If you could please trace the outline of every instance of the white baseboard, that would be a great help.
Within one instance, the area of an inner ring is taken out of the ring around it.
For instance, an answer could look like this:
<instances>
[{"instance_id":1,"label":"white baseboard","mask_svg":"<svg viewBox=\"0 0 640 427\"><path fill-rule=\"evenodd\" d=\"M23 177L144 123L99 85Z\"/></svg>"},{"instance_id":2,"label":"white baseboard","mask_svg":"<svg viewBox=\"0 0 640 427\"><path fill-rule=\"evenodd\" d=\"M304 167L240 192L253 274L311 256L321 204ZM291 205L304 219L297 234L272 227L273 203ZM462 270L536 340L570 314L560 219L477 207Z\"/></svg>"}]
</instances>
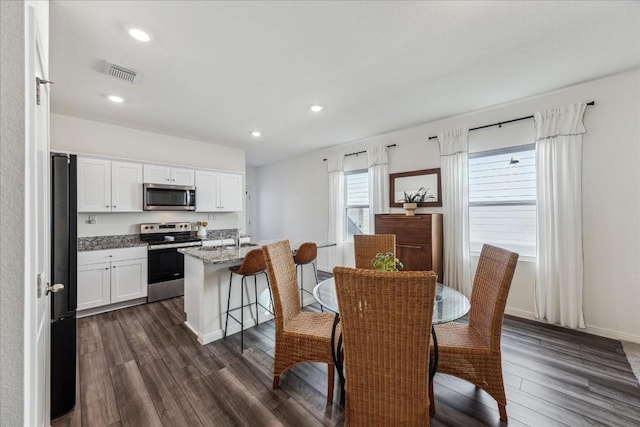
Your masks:
<instances>
[{"instance_id":1,"label":"white baseboard","mask_svg":"<svg viewBox=\"0 0 640 427\"><path fill-rule=\"evenodd\" d=\"M578 331L607 338L627 341L635 343L640 343L640 336L622 332L615 331L610 329L595 326L587 324L585 329L575 329ZM512 316L536 321L547 325L548 323L535 317L535 313L524 310L510 308L506 308L504 313Z\"/></svg>"},{"instance_id":2,"label":"white baseboard","mask_svg":"<svg viewBox=\"0 0 640 427\"><path fill-rule=\"evenodd\" d=\"M116 303L77 311L76 316L80 318L103 313L119 309L130 307L147 303L147 297Z\"/></svg>"},{"instance_id":3,"label":"white baseboard","mask_svg":"<svg viewBox=\"0 0 640 427\"><path fill-rule=\"evenodd\" d=\"M610 329L593 326L587 324L584 330L585 332L604 337L620 340L627 341L640 344L640 336L635 335L627 333L615 331Z\"/></svg>"},{"instance_id":4,"label":"white baseboard","mask_svg":"<svg viewBox=\"0 0 640 427\"><path fill-rule=\"evenodd\" d=\"M531 320L539 320L535 318L535 313L520 309L506 308L505 310L505 314L511 315L516 317L523 318Z\"/></svg>"}]
</instances>

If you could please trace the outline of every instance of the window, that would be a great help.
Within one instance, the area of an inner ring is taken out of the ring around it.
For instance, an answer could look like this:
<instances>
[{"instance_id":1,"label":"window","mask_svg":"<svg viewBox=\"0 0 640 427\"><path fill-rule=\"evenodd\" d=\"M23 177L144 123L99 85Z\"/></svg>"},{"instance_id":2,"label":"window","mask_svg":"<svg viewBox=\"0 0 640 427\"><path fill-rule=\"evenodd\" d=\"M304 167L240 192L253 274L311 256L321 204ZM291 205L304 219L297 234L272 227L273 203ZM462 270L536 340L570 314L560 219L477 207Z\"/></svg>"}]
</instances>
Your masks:
<instances>
[{"instance_id":1,"label":"window","mask_svg":"<svg viewBox=\"0 0 640 427\"><path fill-rule=\"evenodd\" d=\"M520 146L469 154L469 201L470 247L472 253L479 253L483 243L493 244L519 253L521 257L536 257L536 183L535 144Z\"/></svg>"},{"instance_id":2,"label":"window","mask_svg":"<svg viewBox=\"0 0 640 427\"><path fill-rule=\"evenodd\" d=\"M369 234L369 198L368 169L362 169L345 172L345 239L349 241L353 240L353 235L360 234Z\"/></svg>"}]
</instances>

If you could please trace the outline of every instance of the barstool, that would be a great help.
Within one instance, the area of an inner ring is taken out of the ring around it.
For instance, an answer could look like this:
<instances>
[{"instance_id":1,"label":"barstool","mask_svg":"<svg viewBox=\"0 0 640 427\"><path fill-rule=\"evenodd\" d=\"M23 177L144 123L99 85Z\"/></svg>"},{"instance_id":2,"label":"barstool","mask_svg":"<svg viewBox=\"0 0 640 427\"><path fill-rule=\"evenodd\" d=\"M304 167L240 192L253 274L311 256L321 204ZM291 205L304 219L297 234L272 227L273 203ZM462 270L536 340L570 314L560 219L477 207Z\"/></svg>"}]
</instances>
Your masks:
<instances>
[{"instance_id":1,"label":"barstool","mask_svg":"<svg viewBox=\"0 0 640 427\"><path fill-rule=\"evenodd\" d=\"M300 245L294 256L294 262L296 266L296 273L299 266L300 268L300 304L302 309L303 303L304 292L313 295L311 291L304 289L304 282L303 275L304 265L311 263L314 269L315 281L317 284L317 270L315 265L315 261L317 257L317 245L312 242L305 242Z\"/></svg>"},{"instance_id":2,"label":"barstool","mask_svg":"<svg viewBox=\"0 0 640 427\"><path fill-rule=\"evenodd\" d=\"M257 286L257 275L261 274L265 274L271 302L271 307L274 307L273 300L262 249L250 250L245 256L240 266L229 267L230 273L230 278L226 317L225 324L224 339L227 335L229 316L241 325L241 354L243 351L244 308L255 304L256 312L256 326L259 322L258 311L258 305L273 315L273 310L264 306L258 301ZM230 308L231 290L233 278L234 274L242 276L240 291L241 295L241 301L239 307ZM254 293L255 301L244 305L244 291L246 291L246 277L254 276ZM241 312L239 321L231 312L239 309Z\"/></svg>"}]
</instances>

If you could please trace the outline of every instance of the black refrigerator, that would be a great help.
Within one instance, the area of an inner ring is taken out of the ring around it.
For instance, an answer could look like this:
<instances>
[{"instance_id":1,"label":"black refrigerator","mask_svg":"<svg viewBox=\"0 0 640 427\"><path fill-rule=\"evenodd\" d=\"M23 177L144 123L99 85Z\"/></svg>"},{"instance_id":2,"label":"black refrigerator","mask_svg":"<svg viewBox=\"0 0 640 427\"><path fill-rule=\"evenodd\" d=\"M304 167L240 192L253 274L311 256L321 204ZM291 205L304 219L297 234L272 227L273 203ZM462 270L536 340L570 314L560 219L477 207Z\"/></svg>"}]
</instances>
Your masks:
<instances>
[{"instance_id":1,"label":"black refrigerator","mask_svg":"<svg viewBox=\"0 0 640 427\"><path fill-rule=\"evenodd\" d=\"M51 363L50 371L51 419L70 411L75 406L76 390L76 362L77 322L76 318L77 296L77 239L76 156L67 154L51 153L51 239L51 284L64 284L64 289L51 295Z\"/></svg>"}]
</instances>

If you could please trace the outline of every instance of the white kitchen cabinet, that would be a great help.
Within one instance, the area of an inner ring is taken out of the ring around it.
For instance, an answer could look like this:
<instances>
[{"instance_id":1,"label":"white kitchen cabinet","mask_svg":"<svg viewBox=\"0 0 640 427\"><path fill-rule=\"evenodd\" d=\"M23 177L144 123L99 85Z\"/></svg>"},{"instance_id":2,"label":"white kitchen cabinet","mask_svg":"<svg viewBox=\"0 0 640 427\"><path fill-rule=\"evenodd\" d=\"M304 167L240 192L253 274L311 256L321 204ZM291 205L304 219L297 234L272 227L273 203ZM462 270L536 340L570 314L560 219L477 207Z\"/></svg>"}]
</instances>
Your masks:
<instances>
[{"instance_id":1,"label":"white kitchen cabinet","mask_svg":"<svg viewBox=\"0 0 640 427\"><path fill-rule=\"evenodd\" d=\"M81 212L111 212L111 160L78 157L77 162L77 192L78 196L77 205L77 210Z\"/></svg>"},{"instance_id":2,"label":"white kitchen cabinet","mask_svg":"<svg viewBox=\"0 0 640 427\"><path fill-rule=\"evenodd\" d=\"M114 161L103 159L88 158L78 157L77 183L78 201L78 212L142 212L142 164L138 163Z\"/></svg>"},{"instance_id":3,"label":"white kitchen cabinet","mask_svg":"<svg viewBox=\"0 0 640 427\"><path fill-rule=\"evenodd\" d=\"M77 282L77 310L82 310L106 305L110 303L110 298L111 292L110 287L111 267L110 263L98 263L100 264L78 265ZM78 259L80 262L80 255Z\"/></svg>"},{"instance_id":4,"label":"white kitchen cabinet","mask_svg":"<svg viewBox=\"0 0 640 427\"><path fill-rule=\"evenodd\" d=\"M186 186L194 186L195 181L194 178L194 169L173 167L161 165L144 164L144 182L149 183Z\"/></svg>"},{"instance_id":5,"label":"white kitchen cabinet","mask_svg":"<svg viewBox=\"0 0 640 427\"><path fill-rule=\"evenodd\" d=\"M220 207L221 211L242 211L243 198L242 175L238 174L224 173L220 173L220 188L219 192L220 196Z\"/></svg>"},{"instance_id":6,"label":"white kitchen cabinet","mask_svg":"<svg viewBox=\"0 0 640 427\"><path fill-rule=\"evenodd\" d=\"M120 302L147 296L147 258L142 259L135 259L113 262L111 266L111 303Z\"/></svg>"},{"instance_id":7,"label":"white kitchen cabinet","mask_svg":"<svg viewBox=\"0 0 640 427\"><path fill-rule=\"evenodd\" d=\"M205 212L233 212L242 211L242 175L240 174L197 170L196 175L196 211Z\"/></svg>"},{"instance_id":8,"label":"white kitchen cabinet","mask_svg":"<svg viewBox=\"0 0 640 427\"><path fill-rule=\"evenodd\" d=\"M112 212L129 212L142 211L142 164L129 162L111 161L111 180Z\"/></svg>"},{"instance_id":9,"label":"white kitchen cabinet","mask_svg":"<svg viewBox=\"0 0 640 427\"><path fill-rule=\"evenodd\" d=\"M77 289L77 310L83 310L135 299L147 297L147 247L140 247L79 252L77 258L78 266Z\"/></svg>"}]
</instances>

